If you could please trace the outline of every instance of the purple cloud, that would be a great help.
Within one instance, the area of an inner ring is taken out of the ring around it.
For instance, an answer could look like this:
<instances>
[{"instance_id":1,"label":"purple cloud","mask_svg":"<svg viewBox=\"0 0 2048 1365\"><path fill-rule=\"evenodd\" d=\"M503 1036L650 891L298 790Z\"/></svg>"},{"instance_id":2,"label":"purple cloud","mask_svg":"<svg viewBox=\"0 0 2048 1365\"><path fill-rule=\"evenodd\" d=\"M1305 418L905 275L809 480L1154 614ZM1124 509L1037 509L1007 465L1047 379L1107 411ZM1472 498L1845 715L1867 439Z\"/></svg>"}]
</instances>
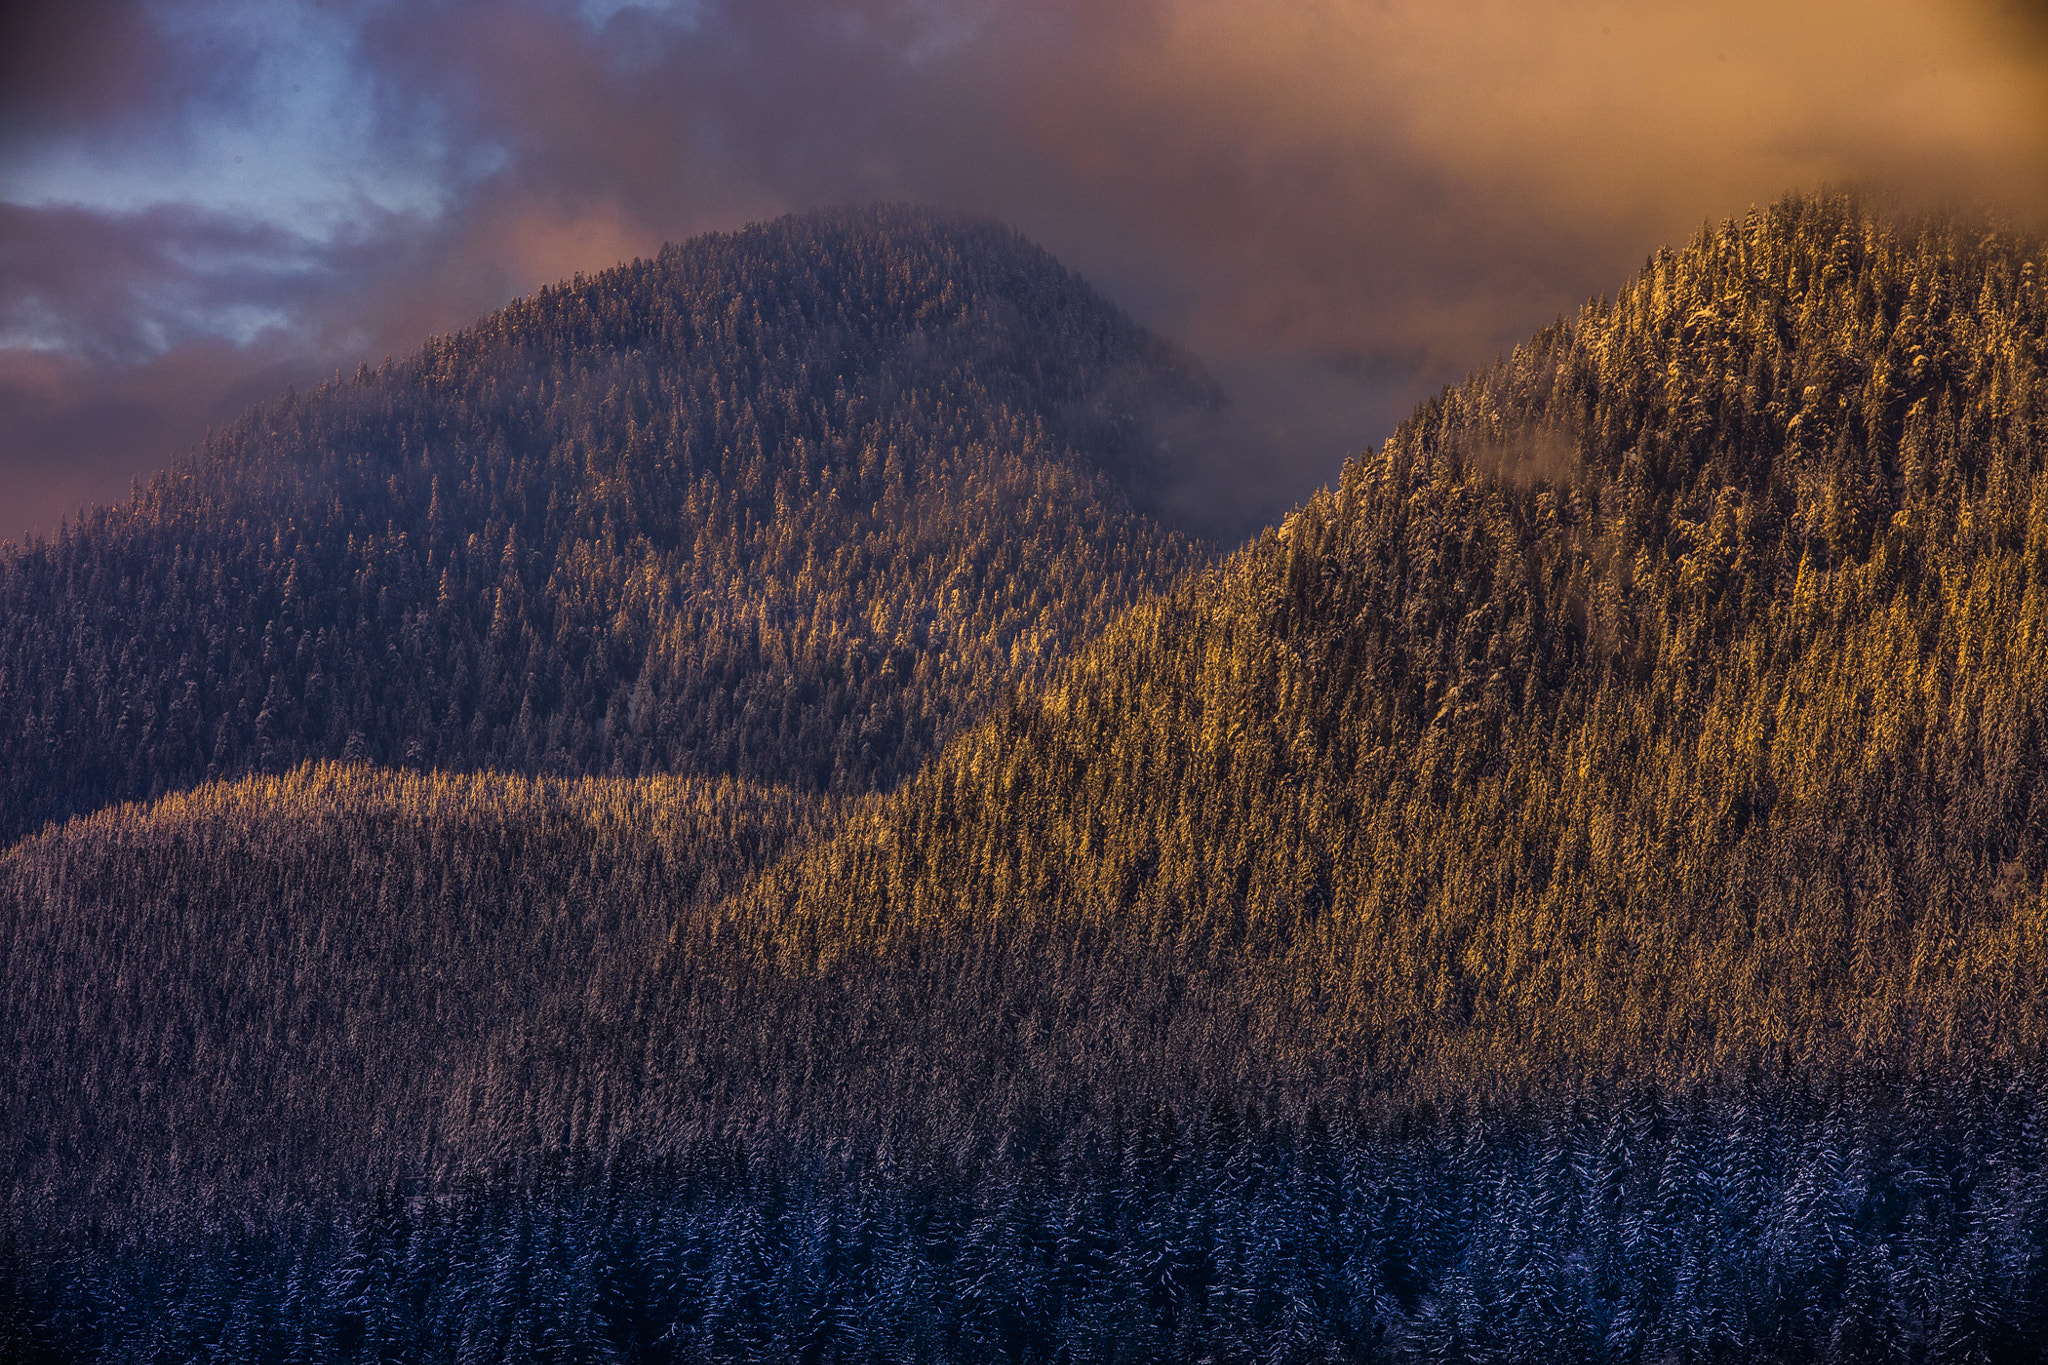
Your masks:
<instances>
[{"instance_id":1,"label":"purple cloud","mask_svg":"<svg viewBox=\"0 0 2048 1365\"><path fill-rule=\"evenodd\" d=\"M1209 0L847 0L302 0L72 0L10 9L0 51L0 539L48 528L82 501L115 498L254 396L411 347L551 279L653 251L661 242L825 202L905 198L988 213L1016 223L1145 320L1195 348L1240 396L1238 420L1200 452L1233 504L1274 513L1331 473L1342 454L1380 439L1414 400L1623 277L1656 245L1785 191L1851 176L2035 204L2044 149L2039 44L2015 38L2014 8L1892 0L1526 6L1517 0L1315 0L1281 9Z\"/></svg>"}]
</instances>

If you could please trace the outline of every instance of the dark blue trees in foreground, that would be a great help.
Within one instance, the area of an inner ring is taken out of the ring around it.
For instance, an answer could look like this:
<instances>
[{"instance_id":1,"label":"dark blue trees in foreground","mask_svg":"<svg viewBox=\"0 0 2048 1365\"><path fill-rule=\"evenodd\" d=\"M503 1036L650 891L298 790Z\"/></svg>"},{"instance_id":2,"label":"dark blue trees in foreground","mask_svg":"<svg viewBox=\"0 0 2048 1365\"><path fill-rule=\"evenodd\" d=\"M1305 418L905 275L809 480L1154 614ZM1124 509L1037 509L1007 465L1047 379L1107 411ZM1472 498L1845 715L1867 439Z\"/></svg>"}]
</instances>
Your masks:
<instances>
[{"instance_id":1,"label":"dark blue trees in foreground","mask_svg":"<svg viewBox=\"0 0 2048 1365\"><path fill-rule=\"evenodd\" d=\"M1877 1094L1738 1086L1677 1101L1639 1088L1560 1108L1439 1115L1422 1126L1266 1118L1225 1105L1191 1123L1159 1108L1084 1140L981 1160L862 1151L796 1162L710 1145L674 1163L557 1159L434 1197L393 1186L363 1204L287 1218L282 1228L188 1227L143 1240L102 1239L56 1252L17 1242L11 1250L7 1347L25 1359L308 1361L946 1361L2000 1361L2038 1358L2048 1345L2048 1207L2038 1079L2023 1076Z\"/></svg>"}]
</instances>

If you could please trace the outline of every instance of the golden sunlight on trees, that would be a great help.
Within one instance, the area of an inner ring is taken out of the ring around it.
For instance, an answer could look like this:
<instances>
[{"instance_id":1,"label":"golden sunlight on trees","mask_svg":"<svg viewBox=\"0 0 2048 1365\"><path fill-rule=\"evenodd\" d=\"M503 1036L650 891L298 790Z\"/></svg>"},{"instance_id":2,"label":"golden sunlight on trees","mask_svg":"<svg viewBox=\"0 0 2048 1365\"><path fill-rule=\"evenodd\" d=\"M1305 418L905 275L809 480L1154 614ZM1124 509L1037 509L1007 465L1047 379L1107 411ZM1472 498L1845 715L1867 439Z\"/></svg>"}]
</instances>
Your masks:
<instances>
[{"instance_id":1,"label":"golden sunlight on trees","mask_svg":"<svg viewBox=\"0 0 2048 1365\"><path fill-rule=\"evenodd\" d=\"M156 1358L1472 1361L2035 1359L2047 1320L2048 722L2048 253L2039 239L1962 216L1910 218L1817 194L1716 227L1429 404L1281 525L1223 563L1131 508L1148 456L1110 363L1194 402L1203 386L1005 238L940 277L925 220L882 216L868 286L903 306L883 338L827 284L697 293L687 321L636 289L767 238L723 239L539 297L389 373L260 413L197 468L0 571L0 687L15 821L81 808L0 853L0 1166L12 1173L0 1272L0 1346ZM747 271L867 249L800 221Z\"/></svg>"}]
</instances>

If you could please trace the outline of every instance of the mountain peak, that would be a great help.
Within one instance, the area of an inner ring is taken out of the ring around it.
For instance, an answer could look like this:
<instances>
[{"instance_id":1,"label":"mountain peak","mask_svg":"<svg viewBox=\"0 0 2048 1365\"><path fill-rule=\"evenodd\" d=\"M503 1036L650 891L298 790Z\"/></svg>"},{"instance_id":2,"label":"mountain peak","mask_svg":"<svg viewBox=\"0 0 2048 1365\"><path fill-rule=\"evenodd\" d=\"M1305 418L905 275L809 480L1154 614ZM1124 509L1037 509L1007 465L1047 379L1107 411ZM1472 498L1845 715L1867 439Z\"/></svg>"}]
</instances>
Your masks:
<instances>
[{"instance_id":1,"label":"mountain peak","mask_svg":"<svg viewBox=\"0 0 2048 1365\"><path fill-rule=\"evenodd\" d=\"M678 771L854 792L894 782L1007 683L1033 675L1137 594L1169 582L1201 553L1140 508L1157 468L1147 414L1201 411L1217 399L1196 367L1110 306L1049 255L995 224L895 205L798 215L665 248L654 257L542 290L394 365L261 407L135 499L0 565L14 648L0 668L0 736L67 734L62 763L37 740L0 740L10 785L0 830L201 780L325 757L564 774ZM110 703L89 680L120 675L122 699Z\"/></svg>"}]
</instances>

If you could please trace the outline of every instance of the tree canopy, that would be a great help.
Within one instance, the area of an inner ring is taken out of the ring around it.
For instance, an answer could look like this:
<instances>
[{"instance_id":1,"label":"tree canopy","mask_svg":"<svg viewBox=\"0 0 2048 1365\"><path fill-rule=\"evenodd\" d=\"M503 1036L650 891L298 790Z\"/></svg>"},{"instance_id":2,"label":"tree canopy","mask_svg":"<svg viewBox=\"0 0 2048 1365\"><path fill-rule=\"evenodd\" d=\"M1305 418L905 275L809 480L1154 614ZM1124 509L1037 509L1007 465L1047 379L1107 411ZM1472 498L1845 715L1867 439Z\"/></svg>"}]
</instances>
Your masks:
<instances>
[{"instance_id":1,"label":"tree canopy","mask_svg":"<svg viewBox=\"0 0 2048 1365\"><path fill-rule=\"evenodd\" d=\"M2010 227L1813 194L1717 226L1426 405L1278 527L1223 561L1142 511L1163 472L1148 421L1218 401L1194 370L1006 232L898 209L782 221L543 293L409 361L263 410L128 505L0 564L0 731L16 829L73 810L0 856L0 1151L14 1241L0 1247L0 1348L121 1358L1514 1361L2038 1359L2047 1350L2048 708L2048 246Z\"/></svg>"}]
</instances>

